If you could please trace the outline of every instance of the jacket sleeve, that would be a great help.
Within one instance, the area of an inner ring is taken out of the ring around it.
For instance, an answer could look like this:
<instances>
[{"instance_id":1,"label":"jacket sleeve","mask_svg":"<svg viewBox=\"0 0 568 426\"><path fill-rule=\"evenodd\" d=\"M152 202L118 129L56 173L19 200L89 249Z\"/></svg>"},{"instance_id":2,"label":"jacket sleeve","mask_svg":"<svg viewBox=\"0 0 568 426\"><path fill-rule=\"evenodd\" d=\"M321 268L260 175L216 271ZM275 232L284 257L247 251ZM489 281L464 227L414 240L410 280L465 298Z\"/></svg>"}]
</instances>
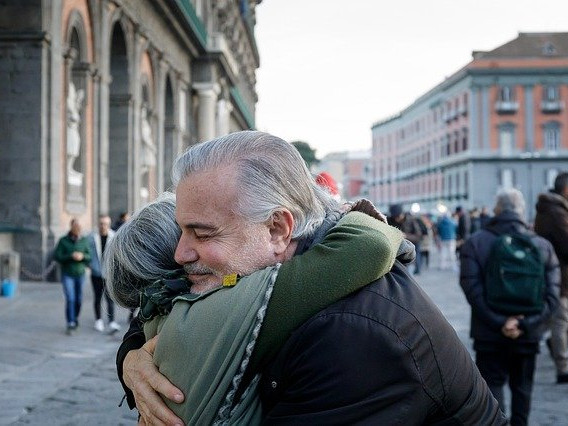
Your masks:
<instances>
[{"instance_id":1,"label":"jacket sleeve","mask_svg":"<svg viewBox=\"0 0 568 426\"><path fill-rule=\"evenodd\" d=\"M145 338L142 326L136 316L131 322L129 330L126 333L118 350L116 360L117 371L118 377L123 388L124 389L127 402L130 409L134 409L137 406L132 392L126 385L123 379L123 365L125 357L129 351L141 348L145 342Z\"/></svg>"},{"instance_id":2,"label":"jacket sleeve","mask_svg":"<svg viewBox=\"0 0 568 426\"><path fill-rule=\"evenodd\" d=\"M507 316L495 312L487 305L484 294L484 281L482 261L477 254L475 247L476 237L467 240L462 247L460 255L460 285L472 309L472 313L482 320L492 329L499 332L507 319Z\"/></svg>"},{"instance_id":3,"label":"jacket sleeve","mask_svg":"<svg viewBox=\"0 0 568 426\"><path fill-rule=\"evenodd\" d=\"M380 327L371 319L353 315L332 314L318 317L297 331L279 356L286 360L282 362L283 372L266 371L262 377L262 388L268 390L265 394L279 393L272 401L266 398L262 399L265 415L265 424L277 425L352 424L425 424L428 408L419 385L419 378L410 354L402 342L385 338Z\"/></svg>"},{"instance_id":4,"label":"jacket sleeve","mask_svg":"<svg viewBox=\"0 0 568 426\"><path fill-rule=\"evenodd\" d=\"M322 242L316 245L306 252L282 264L274 288L263 325L250 364L251 370L257 370L259 363L267 361L276 354L293 330L322 309L379 278L389 271L394 263L397 252L402 240L402 233L396 228L360 212L352 212L345 215L328 233Z\"/></svg>"},{"instance_id":5,"label":"jacket sleeve","mask_svg":"<svg viewBox=\"0 0 568 426\"><path fill-rule=\"evenodd\" d=\"M96 238L94 234L92 234L88 236L88 246L90 250L91 254L91 257L88 266L92 269L90 270L97 269L101 269L97 267L97 262L96 247L95 238ZM100 270L96 272L100 273Z\"/></svg>"},{"instance_id":6,"label":"jacket sleeve","mask_svg":"<svg viewBox=\"0 0 568 426\"><path fill-rule=\"evenodd\" d=\"M398 321L394 324L388 321L388 315L365 315L349 309L342 311L327 310L296 330L279 355L277 361L262 375L261 396L265 413L265 424L276 425L353 424L385 425L390 424L435 424L437 416L444 412L446 424L480 424L487 425L506 424L504 419L466 349L459 341L450 325L437 324L435 341L442 342L439 346L431 340L420 323L414 322L412 312L407 317L410 321ZM363 298L374 304L374 295L368 294ZM388 309L400 309L394 301ZM432 389L431 382L437 383L436 390Z\"/></svg>"},{"instance_id":7,"label":"jacket sleeve","mask_svg":"<svg viewBox=\"0 0 568 426\"><path fill-rule=\"evenodd\" d=\"M546 225L537 226L543 221L536 221L535 231L542 236L551 242L554 248L557 257L565 263L568 263L568 244L566 243L568 240L568 211L559 208L550 210L550 217L546 217Z\"/></svg>"},{"instance_id":8,"label":"jacket sleeve","mask_svg":"<svg viewBox=\"0 0 568 426\"><path fill-rule=\"evenodd\" d=\"M84 264L88 266L92 259L92 254L90 246L90 238L86 237L85 237L83 254L84 255L83 262Z\"/></svg>"},{"instance_id":9,"label":"jacket sleeve","mask_svg":"<svg viewBox=\"0 0 568 426\"><path fill-rule=\"evenodd\" d=\"M545 262L545 278L546 284L544 298L544 307L542 312L537 315L533 315L523 318L520 322L521 329L529 334L536 333L541 326L546 323L559 304L560 274L558 259L551 244L547 241L543 239L540 243L544 246L540 252L544 254Z\"/></svg>"}]
</instances>

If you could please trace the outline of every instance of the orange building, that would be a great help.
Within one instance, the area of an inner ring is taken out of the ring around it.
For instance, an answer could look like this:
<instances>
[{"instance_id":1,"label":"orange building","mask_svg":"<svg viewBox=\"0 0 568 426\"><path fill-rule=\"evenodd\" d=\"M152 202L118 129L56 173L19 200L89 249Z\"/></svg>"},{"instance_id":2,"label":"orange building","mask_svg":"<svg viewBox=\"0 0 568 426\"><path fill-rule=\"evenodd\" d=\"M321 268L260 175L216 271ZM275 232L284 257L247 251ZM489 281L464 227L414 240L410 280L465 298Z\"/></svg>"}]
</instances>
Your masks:
<instances>
[{"instance_id":1,"label":"orange building","mask_svg":"<svg viewBox=\"0 0 568 426\"><path fill-rule=\"evenodd\" d=\"M472 61L422 96L401 112L372 126L372 161L367 184L370 198L378 205L384 208L393 203L420 203L423 211L434 210L440 203L451 209L459 204L467 208L493 205L496 192L501 188L514 187L524 192L527 203L527 216L530 221L534 216L534 204L539 193L548 190L559 170L568 170L568 116L565 103L568 98L568 33L519 33L517 38L489 52L474 51Z\"/></svg>"}]
</instances>

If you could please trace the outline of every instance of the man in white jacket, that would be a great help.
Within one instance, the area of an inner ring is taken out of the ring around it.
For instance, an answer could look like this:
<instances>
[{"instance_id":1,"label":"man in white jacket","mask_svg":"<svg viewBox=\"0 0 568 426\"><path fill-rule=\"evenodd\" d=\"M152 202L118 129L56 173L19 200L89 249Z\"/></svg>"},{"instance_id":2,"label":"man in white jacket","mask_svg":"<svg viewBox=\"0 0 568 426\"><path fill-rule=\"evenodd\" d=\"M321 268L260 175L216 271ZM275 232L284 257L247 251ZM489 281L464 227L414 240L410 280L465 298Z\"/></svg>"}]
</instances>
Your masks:
<instances>
[{"instance_id":1,"label":"man in white jacket","mask_svg":"<svg viewBox=\"0 0 568 426\"><path fill-rule=\"evenodd\" d=\"M107 293L105 286L105 274L102 267L102 261L106 245L114 235L114 231L111 228L111 218L107 215L100 215L98 221L98 230L93 232L90 236L90 247L92 255L92 259L90 264L91 274L91 281L94 295L95 329L100 332L104 332L104 322L101 316L101 311L103 293L107 303L107 311L109 332L113 333L121 329L120 325L114 320L114 303Z\"/></svg>"}]
</instances>

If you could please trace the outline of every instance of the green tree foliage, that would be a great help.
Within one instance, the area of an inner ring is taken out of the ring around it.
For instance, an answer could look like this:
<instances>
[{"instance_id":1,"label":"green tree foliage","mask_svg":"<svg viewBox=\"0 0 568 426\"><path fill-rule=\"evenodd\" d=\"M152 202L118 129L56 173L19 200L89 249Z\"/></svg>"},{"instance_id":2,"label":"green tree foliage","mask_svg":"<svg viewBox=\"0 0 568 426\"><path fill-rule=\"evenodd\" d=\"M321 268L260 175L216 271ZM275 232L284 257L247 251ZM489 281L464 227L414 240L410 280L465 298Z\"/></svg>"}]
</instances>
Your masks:
<instances>
[{"instance_id":1,"label":"green tree foliage","mask_svg":"<svg viewBox=\"0 0 568 426\"><path fill-rule=\"evenodd\" d=\"M299 151L299 153L306 163L308 169L311 169L311 166L320 162L316 157L316 150L311 148L309 144L305 142L301 141L295 141L290 143Z\"/></svg>"}]
</instances>

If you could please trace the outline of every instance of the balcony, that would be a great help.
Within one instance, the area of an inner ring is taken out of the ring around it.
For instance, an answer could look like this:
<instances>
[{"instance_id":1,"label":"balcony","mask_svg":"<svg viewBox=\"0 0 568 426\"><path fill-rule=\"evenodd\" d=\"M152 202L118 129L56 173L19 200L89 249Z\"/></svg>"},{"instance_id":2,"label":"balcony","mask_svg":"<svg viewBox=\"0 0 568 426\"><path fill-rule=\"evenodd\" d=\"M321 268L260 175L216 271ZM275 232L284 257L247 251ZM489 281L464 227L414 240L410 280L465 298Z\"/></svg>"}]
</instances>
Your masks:
<instances>
[{"instance_id":1,"label":"balcony","mask_svg":"<svg viewBox=\"0 0 568 426\"><path fill-rule=\"evenodd\" d=\"M560 101L542 101L541 104L541 111L544 113L557 113L561 112L564 108L564 102Z\"/></svg>"},{"instance_id":2,"label":"balcony","mask_svg":"<svg viewBox=\"0 0 568 426\"><path fill-rule=\"evenodd\" d=\"M215 32L211 34L208 40L208 48L209 52L219 57L226 71L230 78L232 84L235 85L237 81L237 77L239 73L239 67L231 51L228 43L222 33Z\"/></svg>"},{"instance_id":3,"label":"balcony","mask_svg":"<svg viewBox=\"0 0 568 426\"><path fill-rule=\"evenodd\" d=\"M515 114L519 107L518 102L508 101L497 101L495 105L495 108L498 114Z\"/></svg>"}]
</instances>

